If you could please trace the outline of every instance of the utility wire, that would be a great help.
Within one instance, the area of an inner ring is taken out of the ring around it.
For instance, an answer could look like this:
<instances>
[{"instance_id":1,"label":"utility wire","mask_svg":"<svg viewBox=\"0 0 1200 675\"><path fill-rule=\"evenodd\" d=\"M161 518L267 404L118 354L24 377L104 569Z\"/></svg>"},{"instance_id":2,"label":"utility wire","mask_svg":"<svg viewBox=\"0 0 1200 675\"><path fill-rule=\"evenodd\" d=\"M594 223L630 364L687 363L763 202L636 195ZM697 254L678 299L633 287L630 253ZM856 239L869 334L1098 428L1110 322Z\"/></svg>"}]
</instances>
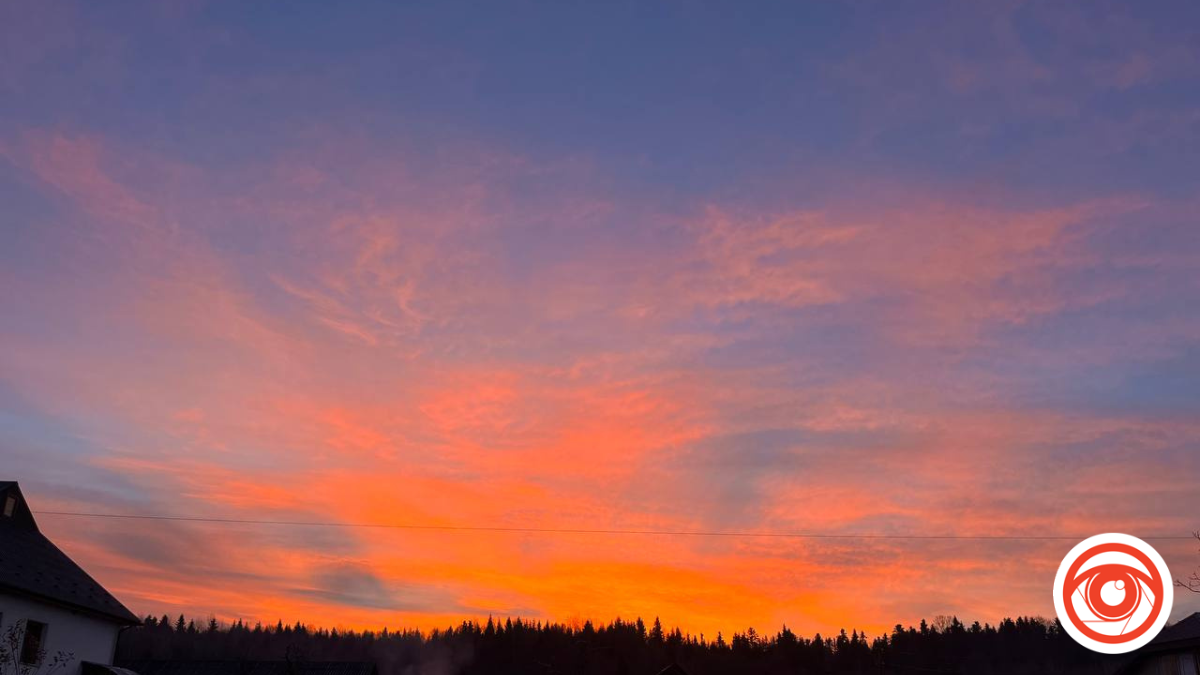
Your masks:
<instances>
[{"instance_id":1,"label":"utility wire","mask_svg":"<svg viewBox=\"0 0 1200 675\"><path fill-rule=\"evenodd\" d=\"M620 535L755 538L806 539L918 540L1081 541L1088 536L1040 535L975 535L786 532L674 530L620 529L466 525L438 525L403 523L369 523L220 518L138 514L127 514L51 511L37 511L38 516L190 522L204 523L343 528L365 528L457 532L486 532L552 534ZM1159 535L1140 537L1145 540L1191 540L1194 536L1177 536Z\"/></svg>"}]
</instances>

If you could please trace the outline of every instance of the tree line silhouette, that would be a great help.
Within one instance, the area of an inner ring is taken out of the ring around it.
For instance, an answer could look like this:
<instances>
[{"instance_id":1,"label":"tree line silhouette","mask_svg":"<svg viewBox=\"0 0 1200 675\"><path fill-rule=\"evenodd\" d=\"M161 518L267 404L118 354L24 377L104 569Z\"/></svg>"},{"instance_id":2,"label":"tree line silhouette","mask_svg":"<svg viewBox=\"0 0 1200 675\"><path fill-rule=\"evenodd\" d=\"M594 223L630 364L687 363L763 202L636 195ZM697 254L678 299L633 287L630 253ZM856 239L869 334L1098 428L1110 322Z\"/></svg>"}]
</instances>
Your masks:
<instances>
[{"instance_id":1,"label":"tree line silhouette","mask_svg":"<svg viewBox=\"0 0 1200 675\"><path fill-rule=\"evenodd\" d=\"M648 626L641 619L596 625L589 621L571 624L510 619L470 622L439 630L361 631L315 628L301 624L248 625L240 620L228 626L209 618L198 623L181 615L176 619L147 617L143 627L123 632L118 647L118 664L141 660L204 660L373 661L382 675L417 675L421 673L472 675L602 675L652 675L674 664L690 675L813 673L1014 673L1081 673L1110 672L1115 660L1089 651L1075 643L1056 622L1030 617L1006 619L995 626L976 622L968 626L954 617L939 617L931 623L922 620L918 627L896 625L888 634L871 636L856 630L805 638L784 627L774 635L761 635L751 628L727 637L720 633L712 637L665 629L657 618Z\"/></svg>"}]
</instances>

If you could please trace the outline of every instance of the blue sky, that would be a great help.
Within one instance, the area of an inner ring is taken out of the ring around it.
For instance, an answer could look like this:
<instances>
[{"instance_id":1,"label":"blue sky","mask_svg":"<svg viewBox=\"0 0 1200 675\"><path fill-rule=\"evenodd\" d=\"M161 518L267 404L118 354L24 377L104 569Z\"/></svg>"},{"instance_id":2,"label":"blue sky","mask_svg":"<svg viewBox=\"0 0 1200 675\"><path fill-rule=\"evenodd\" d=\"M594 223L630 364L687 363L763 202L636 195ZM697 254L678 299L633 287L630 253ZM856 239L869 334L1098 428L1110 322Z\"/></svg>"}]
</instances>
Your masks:
<instances>
[{"instance_id":1,"label":"blue sky","mask_svg":"<svg viewBox=\"0 0 1200 675\"><path fill-rule=\"evenodd\" d=\"M1184 536L1196 529L1200 230L1196 225L1200 110L1200 9L1192 2L1134 3L289 3L286 8L216 2L104 5L65 2L0 8L0 233L0 452L38 508L259 519L658 529L984 534L1103 532ZM981 620L1053 612L1047 589L1065 546L1034 542L879 545L853 541L767 545L761 540L621 540L518 536L400 535L92 522L46 517L43 525L138 612L210 612L221 617L423 626L495 613L553 618L658 615L691 631L776 626L879 629L939 613ZM1192 541L1161 545L1180 575L1199 562ZM862 589L864 574L891 578L881 589Z\"/></svg>"}]
</instances>

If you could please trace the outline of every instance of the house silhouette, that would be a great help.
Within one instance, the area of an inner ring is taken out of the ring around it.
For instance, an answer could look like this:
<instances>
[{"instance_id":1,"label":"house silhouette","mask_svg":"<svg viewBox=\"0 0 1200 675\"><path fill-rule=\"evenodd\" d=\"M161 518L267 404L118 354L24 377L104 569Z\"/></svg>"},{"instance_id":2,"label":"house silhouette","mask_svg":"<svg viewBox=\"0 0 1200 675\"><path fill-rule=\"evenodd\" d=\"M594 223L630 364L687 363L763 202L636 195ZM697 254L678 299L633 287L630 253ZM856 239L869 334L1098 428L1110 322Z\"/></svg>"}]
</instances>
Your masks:
<instances>
[{"instance_id":1,"label":"house silhouette","mask_svg":"<svg viewBox=\"0 0 1200 675\"><path fill-rule=\"evenodd\" d=\"M0 634L16 633L19 647L17 658L24 667L52 660L58 653L68 653L73 656L61 675L80 675L83 663L112 664L120 629L142 623L137 617L42 533L18 484L13 481L0 481Z\"/></svg>"}]
</instances>

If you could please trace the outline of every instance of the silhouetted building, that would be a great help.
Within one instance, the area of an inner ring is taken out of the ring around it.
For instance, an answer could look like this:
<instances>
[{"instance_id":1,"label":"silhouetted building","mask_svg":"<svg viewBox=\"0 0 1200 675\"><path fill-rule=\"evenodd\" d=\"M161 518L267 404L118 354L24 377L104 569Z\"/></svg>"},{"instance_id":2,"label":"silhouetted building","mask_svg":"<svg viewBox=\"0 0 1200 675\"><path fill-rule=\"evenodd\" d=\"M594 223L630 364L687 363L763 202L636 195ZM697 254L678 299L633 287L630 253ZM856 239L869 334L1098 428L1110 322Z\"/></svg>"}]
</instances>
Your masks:
<instances>
[{"instance_id":1,"label":"silhouetted building","mask_svg":"<svg viewBox=\"0 0 1200 675\"><path fill-rule=\"evenodd\" d=\"M1164 628L1156 638L1137 651L1132 660L1120 671L1121 675L1195 675L1200 672L1200 612L1194 613L1171 626Z\"/></svg>"},{"instance_id":2,"label":"silhouetted building","mask_svg":"<svg viewBox=\"0 0 1200 675\"><path fill-rule=\"evenodd\" d=\"M23 665L37 664L43 657L48 661L60 652L73 652L73 659L62 675L78 675L84 662L112 664L119 632L124 627L140 624L139 619L40 532L32 513L16 482L0 481L0 634L19 626L19 659Z\"/></svg>"}]
</instances>

